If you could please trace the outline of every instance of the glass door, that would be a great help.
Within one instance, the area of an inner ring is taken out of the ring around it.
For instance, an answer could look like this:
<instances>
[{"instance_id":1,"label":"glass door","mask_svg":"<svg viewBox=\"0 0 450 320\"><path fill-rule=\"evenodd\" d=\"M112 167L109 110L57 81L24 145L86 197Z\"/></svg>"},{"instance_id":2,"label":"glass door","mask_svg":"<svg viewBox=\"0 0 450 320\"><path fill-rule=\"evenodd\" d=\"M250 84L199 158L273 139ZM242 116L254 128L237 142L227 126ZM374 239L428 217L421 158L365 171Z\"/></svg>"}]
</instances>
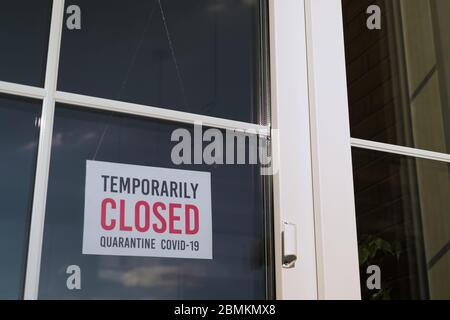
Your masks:
<instances>
[{"instance_id":1,"label":"glass door","mask_svg":"<svg viewBox=\"0 0 450 320\"><path fill-rule=\"evenodd\" d=\"M40 44L30 49L37 51L26 72L19 73L20 62L17 55L2 51L0 68L6 70L0 84L0 92L22 97L42 99L40 103L6 96L0 101L1 129L11 131L6 123L20 121L26 127L7 141L0 140L1 149L22 154L1 159L1 171L13 164L24 206L13 206L4 201L19 202L4 195L0 215L7 234L14 234L16 243L25 243L10 260L12 266L1 264L2 270L23 270L20 275L9 273L12 279L0 287L0 293L8 291L11 298L44 299L269 299L275 297L272 179L270 173L270 126L271 120L267 87L268 79L267 2L258 0L220 1L202 0L193 2L178 0L127 1L119 0L55 0L42 10L42 39L34 38ZM0 35L19 41L22 34L29 35L20 28L1 28ZM13 23L21 13L13 4L1 23ZM41 21L36 18L29 30L35 30ZM36 58L47 55L47 65ZM7 64L5 56L17 59ZM48 45L48 52L40 50Z\"/></svg>"},{"instance_id":2,"label":"glass door","mask_svg":"<svg viewBox=\"0 0 450 320\"><path fill-rule=\"evenodd\" d=\"M199 0L193 1L171 0L48 0L30 4L20 1L3 5L0 15L0 40L10 45L0 52L0 130L6 134L0 141L0 148L7 155L0 159L0 173L15 180L1 182L0 226L3 230L0 249L9 258L0 264L0 296L18 299L317 299L321 294L320 287L331 269L324 267L320 249L331 225L320 214L314 185L317 181L314 124L310 106L313 100L309 75L310 17L307 0ZM285 252L285 227L290 225L289 253ZM282 254L298 260L285 262Z\"/></svg>"}]
</instances>

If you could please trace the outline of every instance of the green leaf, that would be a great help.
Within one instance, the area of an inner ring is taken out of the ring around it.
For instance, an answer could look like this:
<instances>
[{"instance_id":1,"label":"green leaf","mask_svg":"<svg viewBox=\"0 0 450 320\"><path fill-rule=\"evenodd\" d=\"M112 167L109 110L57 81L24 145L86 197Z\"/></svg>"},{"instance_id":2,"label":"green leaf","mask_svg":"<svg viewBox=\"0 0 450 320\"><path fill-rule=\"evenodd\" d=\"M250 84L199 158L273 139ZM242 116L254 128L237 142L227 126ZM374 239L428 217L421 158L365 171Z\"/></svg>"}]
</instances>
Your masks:
<instances>
[{"instance_id":1,"label":"green leaf","mask_svg":"<svg viewBox=\"0 0 450 320\"><path fill-rule=\"evenodd\" d=\"M371 241L368 246L369 256L370 259L373 259L376 255L378 251L379 250L378 245L376 241Z\"/></svg>"},{"instance_id":2,"label":"green leaf","mask_svg":"<svg viewBox=\"0 0 450 320\"><path fill-rule=\"evenodd\" d=\"M394 249L393 250L396 256L397 260L401 259L400 258L400 256L402 252L402 246L400 242L399 241L395 241L393 245Z\"/></svg>"},{"instance_id":3,"label":"green leaf","mask_svg":"<svg viewBox=\"0 0 450 320\"><path fill-rule=\"evenodd\" d=\"M382 290L381 300L391 300L391 294L392 288L389 288L385 290Z\"/></svg>"},{"instance_id":4,"label":"green leaf","mask_svg":"<svg viewBox=\"0 0 450 320\"><path fill-rule=\"evenodd\" d=\"M382 239L378 239L377 241L379 241L379 246L381 249L383 251L391 255L394 255L394 251L392 245L388 242Z\"/></svg>"},{"instance_id":5,"label":"green leaf","mask_svg":"<svg viewBox=\"0 0 450 320\"><path fill-rule=\"evenodd\" d=\"M370 297L370 300L380 300L381 297L383 293L383 290L380 290L375 293L371 295L373 296Z\"/></svg>"},{"instance_id":6,"label":"green leaf","mask_svg":"<svg viewBox=\"0 0 450 320\"><path fill-rule=\"evenodd\" d=\"M363 265L368 261L370 253L368 249L364 247L360 247L359 250L359 259L360 265Z\"/></svg>"}]
</instances>

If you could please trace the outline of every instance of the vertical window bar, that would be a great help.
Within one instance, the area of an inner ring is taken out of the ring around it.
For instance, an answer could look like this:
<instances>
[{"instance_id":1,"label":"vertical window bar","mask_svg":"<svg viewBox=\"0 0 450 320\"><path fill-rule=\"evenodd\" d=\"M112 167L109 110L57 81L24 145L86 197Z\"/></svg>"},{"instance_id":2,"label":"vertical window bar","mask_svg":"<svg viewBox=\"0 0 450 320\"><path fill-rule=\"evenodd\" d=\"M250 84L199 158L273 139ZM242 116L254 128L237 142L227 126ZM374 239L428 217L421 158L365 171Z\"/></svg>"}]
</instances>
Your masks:
<instances>
[{"instance_id":1,"label":"vertical window bar","mask_svg":"<svg viewBox=\"0 0 450 320\"><path fill-rule=\"evenodd\" d=\"M53 0L53 4L47 61L45 84L46 95L43 102L43 107L40 128L40 132L38 154L31 223L25 284L24 297L25 300L34 300L38 298L39 279L42 247L44 222L46 205L47 190L49 169L53 129L53 123L55 107L55 96L57 85L59 59L64 13L64 0Z\"/></svg>"}]
</instances>

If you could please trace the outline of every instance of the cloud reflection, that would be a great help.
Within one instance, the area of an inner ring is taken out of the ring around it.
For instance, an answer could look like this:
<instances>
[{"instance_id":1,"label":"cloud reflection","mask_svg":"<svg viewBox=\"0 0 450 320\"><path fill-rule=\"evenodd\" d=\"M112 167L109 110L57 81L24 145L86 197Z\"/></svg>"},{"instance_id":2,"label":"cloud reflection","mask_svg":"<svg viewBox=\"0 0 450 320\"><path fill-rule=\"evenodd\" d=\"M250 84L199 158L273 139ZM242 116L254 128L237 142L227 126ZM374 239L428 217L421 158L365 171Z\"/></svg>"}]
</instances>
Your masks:
<instances>
[{"instance_id":1,"label":"cloud reflection","mask_svg":"<svg viewBox=\"0 0 450 320\"><path fill-rule=\"evenodd\" d=\"M134 268L128 271L112 270L100 270L99 277L100 279L112 281L120 284L126 287L133 287L150 288L154 287L159 288L164 287L169 289L177 287L178 281L177 277L179 273L179 268L166 266L158 266L156 267L142 267Z\"/></svg>"}]
</instances>

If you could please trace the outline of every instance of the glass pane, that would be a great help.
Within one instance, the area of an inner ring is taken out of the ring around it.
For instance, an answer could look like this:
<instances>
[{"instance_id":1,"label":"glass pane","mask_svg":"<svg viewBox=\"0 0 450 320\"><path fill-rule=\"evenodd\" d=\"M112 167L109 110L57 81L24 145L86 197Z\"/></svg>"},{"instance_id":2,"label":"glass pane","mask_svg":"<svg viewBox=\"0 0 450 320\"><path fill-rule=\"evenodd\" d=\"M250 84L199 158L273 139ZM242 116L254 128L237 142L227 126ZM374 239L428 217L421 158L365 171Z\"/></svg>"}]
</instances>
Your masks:
<instances>
[{"instance_id":1,"label":"glass pane","mask_svg":"<svg viewBox=\"0 0 450 320\"><path fill-rule=\"evenodd\" d=\"M450 168L448 163L413 158L354 148L353 153L356 208L361 270L361 286L364 299L450 299ZM369 290L366 284L368 278L367 269L369 265L378 265L381 270L381 290Z\"/></svg>"},{"instance_id":2,"label":"glass pane","mask_svg":"<svg viewBox=\"0 0 450 320\"><path fill-rule=\"evenodd\" d=\"M56 113L47 207L40 287L40 298L95 299L264 299L266 295L266 276L268 265L264 256L266 243L264 227L265 218L263 204L262 182L258 165L174 165L171 159L171 151L175 144L171 139L172 132L181 126L172 123L80 109L58 105ZM92 160L139 166L211 172L213 260L206 260L157 258L152 257L99 256L82 254L85 193L86 160ZM67 275L66 270L71 264L81 268L81 290L69 291L66 286ZM181 125L192 133L193 127Z\"/></svg>"},{"instance_id":3,"label":"glass pane","mask_svg":"<svg viewBox=\"0 0 450 320\"><path fill-rule=\"evenodd\" d=\"M344 0L343 5L349 103L352 137L446 153L450 153L450 108L449 104L450 84L450 41L447 33L450 28L450 2L446 0L381 0L376 2L381 8L381 30L369 30L366 25L367 17L366 11L372 1Z\"/></svg>"},{"instance_id":4,"label":"glass pane","mask_svg":"<svg viewBox=\"0 0 450 320\"><path fill-rule=\"evenodd\" d=\"M258 104L257 83L260 33L259 28L259 0L198 0L194 1L176 0L73 0L66 1L67 5L77 4L82 11L81 30L64 29L60 64L59 89L65 91L206 115L248 122L257 122L256 113Z\"/></svg>"},{"instance_id":5,"label":"glass pane","mask_svg":"<svg viewBox=\"0 0 450 320\"><path fill-rule=\"evenodd\" d=\"M0 178L0 253L1 257L0 264L0 299L20 299L23 294L25 267L28 243L28 234L33 194L36 158L39 134L40 102L8 97L0 95Z\"/></svg>"},{"instance_id":6,"label":"glass pane","mask_svg":"<svg viewBox=\"0 0 450 320\"><path fill-rule=\"evenodd\" d=\"M52 0L46 0L33 1L25 0L14 0L12 1L2 1L0 12L0 43L2 44L0 52L0 80L22 84L37 86L43 87L44 83L48 44L51 15Z\"/></svg>"}]
</instances>

